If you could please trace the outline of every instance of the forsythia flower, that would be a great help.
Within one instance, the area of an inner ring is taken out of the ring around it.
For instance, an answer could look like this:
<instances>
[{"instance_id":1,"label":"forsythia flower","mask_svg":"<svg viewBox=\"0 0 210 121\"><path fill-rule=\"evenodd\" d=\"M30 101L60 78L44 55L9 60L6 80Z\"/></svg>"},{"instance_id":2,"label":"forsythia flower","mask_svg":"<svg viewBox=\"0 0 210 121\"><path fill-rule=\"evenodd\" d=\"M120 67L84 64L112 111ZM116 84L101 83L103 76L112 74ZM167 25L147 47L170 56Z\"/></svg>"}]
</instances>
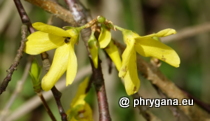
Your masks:
<instances>
[{"instance_id":1,"label":"forsythia flower","mask_svg":"<svg viewBox=\"0 0 210 121\"><path fill-rule=\"evenodd\" d=\"M118 71L119 69L120 71L121 64L122 64L119 52L117 47L114 43L112 39L110 29L114 29L114 25L110 21L106 21L106 18L102 17L103 16L99 16L98 15L97 20L101 25L101 31L98 39L100 48L103 48L109 56L115 65Z\"/></svg>"},{"instance_id":2,"label":"forsythia flower","mask_svg":"<svg viewBox=\"0 0 210 121\"><path fill-rule=\"evenodd\" d=\"M74 46L78 39L79 34L80 30L75 28L70 29L68 30L64 30L60 28L42 23L41 22L37 22L33 24L33 27L39 31L35 32L28 36L28 40L26 43L25 52L32 55L36 55L49 50L57 48L55 52L52 64L48 72L43 78L41 83L42 89L46 91L51 89L55 84L57 81L64 73L67 69L67 75L66 73L67 78L66 85L71 84L73 81L76 75L77 69L77 59L74 50Z\"/></svg>"},{"instance_id":3,"label":"forsythia flower","mask_svg":"<svg viewBox=\"0 0 210 121\"><path fill-rule=\"evenodd\" d=\"M145 36L140 36L137 34L129 30L121 29L123 34L124 40L127 46L122 55L122 66L119 72L119 77L121 77L124 79L124 83L126 91L128 95L131 95L137 92L140 86L140 81L138 77L137 67L136 62L136 52L143 56L148 57L154 57L166 62L167 63L175 67L179 67L180 61L180 59L176 52L170 47L166 45L155 39L155 37L162 37L177 33L176 32L176 31L172 29L166 29L154 34L149 35Z\"/></svg>"},{"instance_id":4,"label":"forsythia flower","mask_svg":"<svg viewBox=\"0 0 210 121\"><path fill-rule=\"evenodd\" d=\"M100 48L104 49L116 66L117 69L119 70L121 66L121 60L120 55L118 51L118 49L112 40L111 35L111 34L110 30L114 28L114 26L111 22L106 20L107 19L101 16L98 16L97 18L97 22L100 23L100 33L98 39L98 44L97 42L97 41L94 34L95 31L92 31L90 38L88 42L89 47L91 56L92 56L92 60L96 69L98 66L98 45L99 45Z\"/></svg>"},{"instance_id":5,"label":"forsythia flower","mask_svg":"<svg viewBox=\"0 0 210 121\"><path fill-rule=\"evenodd\" d=\"M89 105L85 100L86 94L87 96L86 91L86 89L88 85L89 78L86 78L79 86L75 97L70 105L70 107L68 111L67 112L68 117L68 121L93 121L92 115L92 111Z\"/></svg>"}]
</instances>

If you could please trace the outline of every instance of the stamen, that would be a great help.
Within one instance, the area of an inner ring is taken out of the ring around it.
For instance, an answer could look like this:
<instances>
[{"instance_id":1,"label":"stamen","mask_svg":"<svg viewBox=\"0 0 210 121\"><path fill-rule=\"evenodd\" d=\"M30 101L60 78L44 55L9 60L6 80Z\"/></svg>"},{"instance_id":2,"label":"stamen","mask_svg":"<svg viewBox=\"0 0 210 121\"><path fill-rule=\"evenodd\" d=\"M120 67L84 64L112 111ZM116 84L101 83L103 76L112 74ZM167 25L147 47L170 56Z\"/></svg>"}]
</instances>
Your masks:
<instances>
[{"instance_id":1,"label":"stamen","mask_svg":"<svg viewBox=\"0 0 210 121\"><path fill-rule=\"evenodd\" d=\"M65 41L64 39L65 43L69 43L71 38L69 37L65 37Z\"/></svg>"}]
</instances>

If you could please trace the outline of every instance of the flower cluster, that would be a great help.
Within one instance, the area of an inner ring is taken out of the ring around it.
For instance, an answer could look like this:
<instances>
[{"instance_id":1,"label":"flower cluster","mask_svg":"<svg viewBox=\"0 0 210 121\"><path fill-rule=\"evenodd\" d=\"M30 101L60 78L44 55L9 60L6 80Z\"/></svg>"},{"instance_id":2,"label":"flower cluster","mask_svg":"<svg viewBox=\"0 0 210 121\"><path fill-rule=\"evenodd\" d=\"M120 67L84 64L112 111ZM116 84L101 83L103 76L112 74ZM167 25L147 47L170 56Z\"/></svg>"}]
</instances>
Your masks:
<instances>
[{"instance_id":1,"label":"flower cluster","mask_svg":"<svg viewBox=\"0 0 210 121\"><path fill-rule=\"evenodd\" d=\"M145 36L141 36L134 32L130 30L124 29L118 26L114 25L103 17L100 16L85 25L81 27L67 27L68 29L66 30L50 25L38 22L33 24L33 27L39 31L31 34L27 39L26 45L25 52L29 54L34 55L56 48L53 61L49 71L43 78L41 84L43 90L50 90L55 84L60 77L67 71L66 78L66 86L72 83L76 75L77 69L77 59L74 51L74 47L78 40L80 31L85 28L91 28L92 32L90 37L88 41L88 45L93 63L95 68L98 68L98 54L99 49L104 49L111 59L119 72L119 77L121 77L124 81L125 88L128 95L132 95L138 91L140 86L140 81L138 75L136 60L136 52L143 56L148 57L153 57L163 61L175 67L179 67L180 61L179 57L175 51L170 47L160 42L158 38L168 36L177 32L173 29L165 29L157 33L152 34ZM114 30L118 30L122 32L126 48L121 57L117 47L112 39L110 29ZM99 36L95 36L96 32L100 33Z\"/></svg>"}]
</instances>

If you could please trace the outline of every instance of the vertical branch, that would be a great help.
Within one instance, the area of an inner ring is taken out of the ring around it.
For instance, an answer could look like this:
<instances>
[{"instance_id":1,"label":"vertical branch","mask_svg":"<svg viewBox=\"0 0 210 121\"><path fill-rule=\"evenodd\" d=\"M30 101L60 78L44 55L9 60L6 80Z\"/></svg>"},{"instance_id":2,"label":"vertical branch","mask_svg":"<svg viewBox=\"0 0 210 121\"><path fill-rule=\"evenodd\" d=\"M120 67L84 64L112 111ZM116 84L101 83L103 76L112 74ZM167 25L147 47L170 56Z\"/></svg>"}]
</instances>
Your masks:
<instances>
[{"instance_id":1,"label":"vertical branch","mask_svg":"<svg viewBox=\"0 0 210 121\"><path fill-rule=\"evenodd\" d=\"M18 66L21 59L23 55L23 52L25 45L26 38L27 34L27 30L26 32L25 28L23 28L22 33L22 40L20 46L18 50L18 54L17 52L15 59L13 63L7 71L8 72L6 77L4 79L0 86L0 94L2 94L6 89L8 85L8 84L11 80L13 73L17 68L17 66ZM21 10L20 12L22 12Z\"/></svg>"},{"instance_id":2,"label":"vertical branch","mask_svg":"<svg viewBox=\"0 0 210 121\"><path fill-rule=\"evenodd\" d=\"M21 19L22 23L26 25L27 26L30 33L31 33L35 32L34 28L33 28L30 20L26 12L25 11L25 10L20 1L21 0L14 0L14 2L15 4Z\"/></svg>"},{"instance_id":3,"label":"vertical branch","mask_svg":"<svg viewBox=\"0 0 210 121\"><path fill-rule=\"evenodd\" d=\"M56 119L49 107L44 97L41 92L38 92L37 94L42 102L44 106L46 111L50 117L52 121L56 121Z\"/></svg>"},{"instance_id":4,"label":"vertical branch","mask_svg":"<svg viewBox=\"0 0 210 121\"><path fill-rule=\"evenodd\" d=\"M106 93L105 87L104 80L101 67L100 63L101 63L99 60L98 68L95 68L93 63L91 59L90 58L91 68L92 66L93 78L93 83L96 90L98 103L99 109L99 121L111 121L111 119L109 111L107 98Z\"/></svg>"},{"instance_id":5,"label":"vertical branch","mask_svg":"<svg viewBox=\"0 0 210 121\"><path fill-rule=\"evenodd\" d=\"M66 4L67 4L69 9L71 12L73 16L75 21L76 21L76 26L81 26L85 24L90 20L91 20L91 16L90 16L85 8L81 4L78 0L65 0ZM88 51L89 57L90 55L90 53L88 48L88 44L87 42L90 36L91 32L90 28L86 28L88 29L84 29L81 31L81 35L86 47Z\"/></svg>"},{"instance_id":6,"label":"vertical branch","mask_svg":"<svg viewBox=\"0 0 210 121\"><path fill-rule=\"evenodd\" d=\"M104 80L100 63L100 58L99 61L98 68L95 68L92 60L90 54L88 47L88 43L87 42L90 36L91 32L91 30L89 29L85 29L81 31L82 38L85 44L88 51L89 57L90 62L91 64L93 75L93 83L95 87L97 95L98 104L99 108L99 121L111 121L110 113L109 112L107 99L105 87ZM86 16L87 14L85 9L78 0L65 0L73 16L75 21L76 21L79 26L83 25L87 23L87 19L92 17L88 16Z\"/></svg>"}]
</instances>

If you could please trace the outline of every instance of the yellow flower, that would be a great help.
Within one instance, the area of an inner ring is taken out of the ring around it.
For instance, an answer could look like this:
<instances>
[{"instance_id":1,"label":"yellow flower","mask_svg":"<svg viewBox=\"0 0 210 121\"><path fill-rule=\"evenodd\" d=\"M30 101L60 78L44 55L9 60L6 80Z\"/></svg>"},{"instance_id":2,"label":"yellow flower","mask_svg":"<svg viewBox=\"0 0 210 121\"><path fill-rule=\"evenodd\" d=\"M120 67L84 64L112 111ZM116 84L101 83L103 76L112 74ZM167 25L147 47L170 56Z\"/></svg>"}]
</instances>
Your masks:
<instances>
[{"instance_id":1,"label":"yellow flower","mask_svg":"<svg viewBox=\"0 0 210 121\"><path fill-rule=\"evenodd\" d=\"M152 34L145 36L140 36L137 34L129 30L121 29L123 28L117 28L123 32L123 34L124 40L127 46L122 55L122 66L119 72L119 77L121 77L124 79L124 83L126 91L128 95L131 95L137 92L140 86L140 81L138 77L137 67L136 62L136 52L143 56L148 57L154 57L159 59L175 67L179 67L180 61L180 59L176 52L170 47L166 45L155 39L155 38L167 36L176 33L176 31L172 29L166 29L154 34Z\"/></svg>"},{"instance_id":2,"label":"yellow flower","mask_svg":"<svg viewBox=\"0 0 210 121\"><path fill-rule=\"evenodd\" d=\"M88 85L89 78L86 78L79 86L75 97L70 105L70 107L68 111L67 110L68 121L93 121L92 115L92 111L89 105L85 100L86 94L87 96L86 89Z\"/></svg>"},{"instance_id":3,"label":"yellow flower","mask_svg":"<svg viewBox=\"0 0 210 121\"><path fill-rule=\"evenodd\" d=\"M64 30L60 28L42 23L41 22L37 22L33 24L33 27L39 31L35 32L28 36L28 40L26 43L25 52L32 55L36 55L41 53L52 49L56 49L51 67L47 73L43 78L41 83L42 89L46 91L51 89L55 84L57 81L64 73L67 69L67 78L66 85L68 85L72 83L76 75L77 69L77 59L74 50L74 46L78 39L79 34L80 30L75 28L70 29L68 30Z\"/></svg>"}]
</instances>

